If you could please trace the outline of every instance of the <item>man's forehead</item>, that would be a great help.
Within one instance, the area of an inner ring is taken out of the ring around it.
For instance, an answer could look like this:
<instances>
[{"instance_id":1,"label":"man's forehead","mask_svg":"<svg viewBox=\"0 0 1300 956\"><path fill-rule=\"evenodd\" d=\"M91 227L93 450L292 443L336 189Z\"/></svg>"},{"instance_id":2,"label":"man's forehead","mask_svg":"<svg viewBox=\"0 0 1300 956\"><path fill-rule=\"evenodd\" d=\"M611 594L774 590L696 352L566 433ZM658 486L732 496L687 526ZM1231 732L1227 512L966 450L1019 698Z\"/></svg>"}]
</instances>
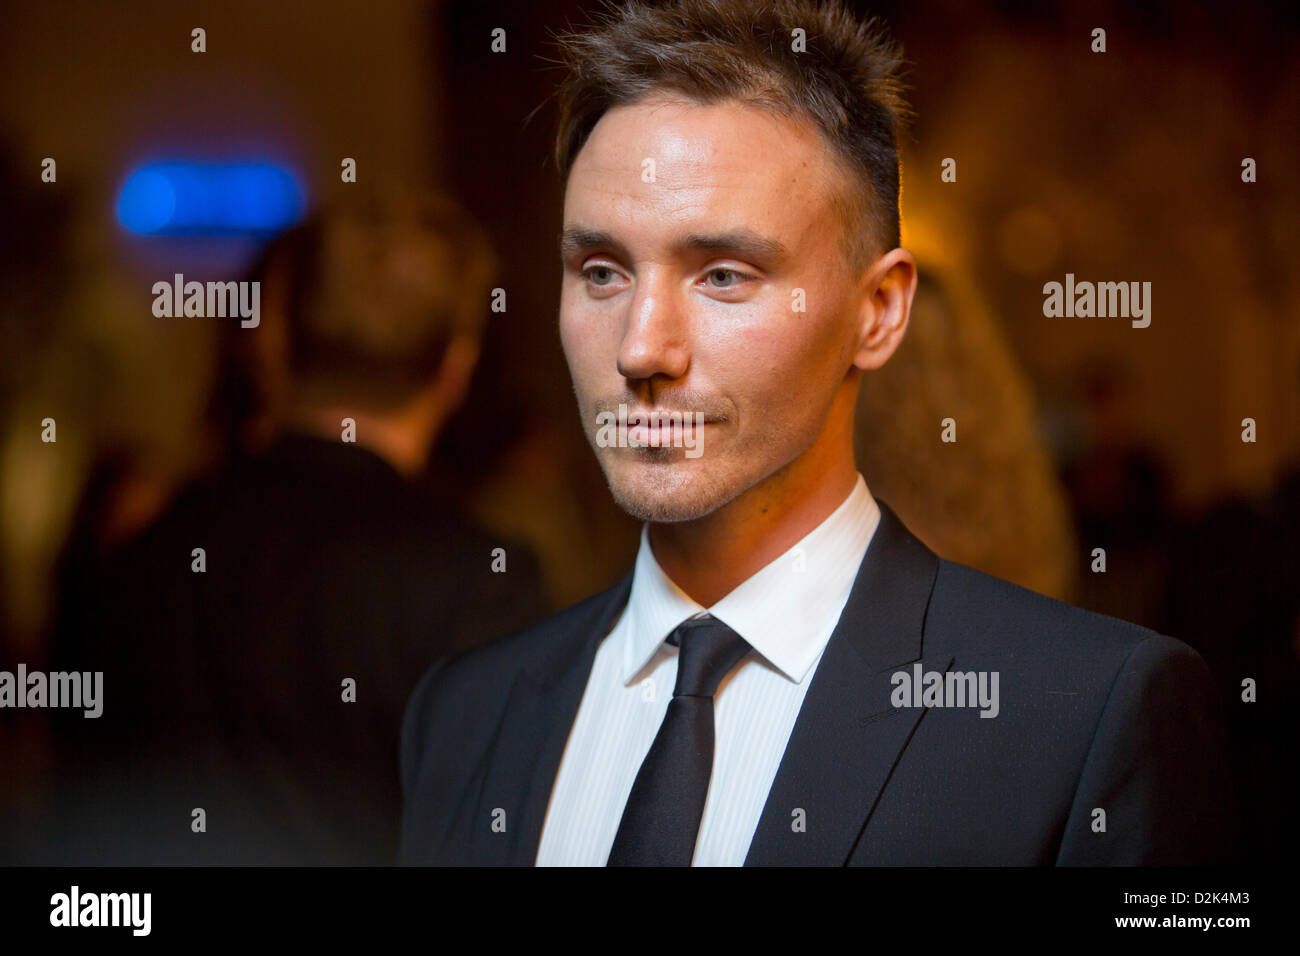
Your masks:
<instances>
[{"instance_id":1,"label":"man's forehead","mask_svg":"<svg viewBox=\"0 0 1300 956\"><path fill-rule=\"evenodd\" d=\"M751 233L750 238L803 232L802 220L821 217L828 209L827 178L838 174L818 133L809 126L763 109L736 103L701 104L675 99L647 99L606 112L576 157L565 191L563 250L587 246L594 233L615 234L622 225L657 223L699 248L710 238Z\"/></svg>"},{"instance_id":2,"label":"man's forehead","mask_svg":"<svg viewBox=\"0 0 1300 956\"><path fill-rule=\"evenodd\" d=\"M828 159L825 142L807 121L732 100L706 104L657 93L636 102L613 107L600 118L575 158L571 178L635 175L639 181L646 181L648 167L655 183L667 188L735 188L771 186L807 171L810 183Z\"/></svg>"}]
</instances>

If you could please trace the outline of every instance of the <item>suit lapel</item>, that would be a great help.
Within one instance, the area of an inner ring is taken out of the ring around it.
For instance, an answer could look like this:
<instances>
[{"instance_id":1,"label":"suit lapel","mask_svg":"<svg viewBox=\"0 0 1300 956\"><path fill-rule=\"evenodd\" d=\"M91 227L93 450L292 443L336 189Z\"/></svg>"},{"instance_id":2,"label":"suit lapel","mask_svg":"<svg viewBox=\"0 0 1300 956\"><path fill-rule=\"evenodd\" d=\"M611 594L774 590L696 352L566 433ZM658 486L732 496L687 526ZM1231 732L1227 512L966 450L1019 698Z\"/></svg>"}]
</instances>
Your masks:
<instances>
[{"instance_id":1,"label":"suit lapel","mask_svg":"<svg viewBox=\"0 0 1300 956\"><path fill-rule=\"evenodd\" d=\"M940 559L908 531L884 502L878 500L881 516L843 612L814 674L764 808L744 865L840 865L846 863L871 816L892 771L925 713L925 708L901 709L891 706L892 675L922 658L923 624ZM951 660L931 661L927 669L947 671Z\"/></svg>"},{"instance_id":2,"label":"suit lapel","mask_svg":"<svg viewBox=\"0 0 1300 956\"><path fill-rule=\"evenodd\" d=\"M555 635L553 649L540 661L520 669L514 683L491 752L491 760L476 809L480 816L470 823L475 833L473 863L496 865L534 865L549 800L570 729L576 717L597 650L629 598L632 577L631 572L601 600L593 600L591 610L565 633ZM492 829L488 824L504 810L504 832Z\"/></svg>"}]
</instances>

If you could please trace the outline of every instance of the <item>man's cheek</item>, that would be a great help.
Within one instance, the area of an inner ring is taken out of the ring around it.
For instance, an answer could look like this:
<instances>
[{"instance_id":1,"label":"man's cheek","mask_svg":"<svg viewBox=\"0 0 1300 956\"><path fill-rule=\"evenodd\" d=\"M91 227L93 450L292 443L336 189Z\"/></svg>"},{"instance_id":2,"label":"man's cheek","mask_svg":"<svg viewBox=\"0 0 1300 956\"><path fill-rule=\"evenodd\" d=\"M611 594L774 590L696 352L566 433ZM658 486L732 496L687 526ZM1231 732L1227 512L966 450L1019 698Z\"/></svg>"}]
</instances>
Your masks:
<instances>
[{"instance_id":1,"label":"man's cheek","mask_svg":"<svg viewBox=\"0 0 1300 956\"><path fill-rule=\"evenodd\" d=\"M561 341L572 382L580 399L584 399L591 390L588 386L592 379L594 365L589 346L585 344L581 335L576 334L562 335Z\"/></svg>"}]
</instances>

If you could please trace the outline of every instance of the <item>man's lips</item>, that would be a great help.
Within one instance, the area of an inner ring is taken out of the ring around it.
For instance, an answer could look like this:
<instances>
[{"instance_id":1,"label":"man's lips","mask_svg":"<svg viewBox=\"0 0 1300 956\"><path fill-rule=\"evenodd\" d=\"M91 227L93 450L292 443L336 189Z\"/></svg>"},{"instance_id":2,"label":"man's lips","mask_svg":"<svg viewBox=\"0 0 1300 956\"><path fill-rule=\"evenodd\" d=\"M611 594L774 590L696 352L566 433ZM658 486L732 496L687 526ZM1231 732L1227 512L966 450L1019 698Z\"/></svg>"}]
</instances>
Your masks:
<instances>
[{"instance_id":1,"label":"man's lips","mask_svg":"<svg viewBox=\"0 0 1300 956\"><path fill-rule=\"evenodd\" d=\"M664 422L652 425L638 424L629 424L626 429L629 437L639 437L645 435L666 435L673 436L680 433L691 434L706 425L718 423L707 422L689 422L684 425L680 422Z\"/></svg>"},{"instance_id":2,"label":"man's lips","mask_svg":"<svg viewBox=\"0 0 1300 956\"><path fill-rule=\"evenodd\" d=\"M629 441L641 445L654 445L675 444L679 441L693 439L704 425L714 425L726 422L725 418L705 415L700 412L660 409L640 409L628 410L626 417L626 434Z\"/></svg>"},{"instance_id":3,"label":"man's lips","mask_svg":"<svg viewBox=\"0 0 1300 956\"><path fill-rule=\"evenodd\" d=\"M654 427L685 424L689 426L700 424L716 424L726 421L726 418L708 416L696 411L652 410L633 409L628 411L627 416L628 427Z\"/></svg>"}]
</instances>

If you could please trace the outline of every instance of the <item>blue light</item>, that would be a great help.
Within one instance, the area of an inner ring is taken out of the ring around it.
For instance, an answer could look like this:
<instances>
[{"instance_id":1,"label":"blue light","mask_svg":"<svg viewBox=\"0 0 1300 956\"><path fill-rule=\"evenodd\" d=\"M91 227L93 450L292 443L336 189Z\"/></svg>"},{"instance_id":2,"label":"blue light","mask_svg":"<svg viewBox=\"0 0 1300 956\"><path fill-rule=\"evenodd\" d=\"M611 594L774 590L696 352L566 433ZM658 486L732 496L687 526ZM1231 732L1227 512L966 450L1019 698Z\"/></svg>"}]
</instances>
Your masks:
<instances>
[{"instance_id":1,"label":"blue light","mask_svg":"<svg viewBox=\"0 0 1300 956\"><path fill-rule=\"evenodd\" d=\"M292 175L275 165L252 163L221 165L173 162L147 165L132 172L118 195L117 216L123 226L134 233L154 235L234 235L278 232L297 221L304 207L302 192Z\"/></svg>"}]
</instances>

